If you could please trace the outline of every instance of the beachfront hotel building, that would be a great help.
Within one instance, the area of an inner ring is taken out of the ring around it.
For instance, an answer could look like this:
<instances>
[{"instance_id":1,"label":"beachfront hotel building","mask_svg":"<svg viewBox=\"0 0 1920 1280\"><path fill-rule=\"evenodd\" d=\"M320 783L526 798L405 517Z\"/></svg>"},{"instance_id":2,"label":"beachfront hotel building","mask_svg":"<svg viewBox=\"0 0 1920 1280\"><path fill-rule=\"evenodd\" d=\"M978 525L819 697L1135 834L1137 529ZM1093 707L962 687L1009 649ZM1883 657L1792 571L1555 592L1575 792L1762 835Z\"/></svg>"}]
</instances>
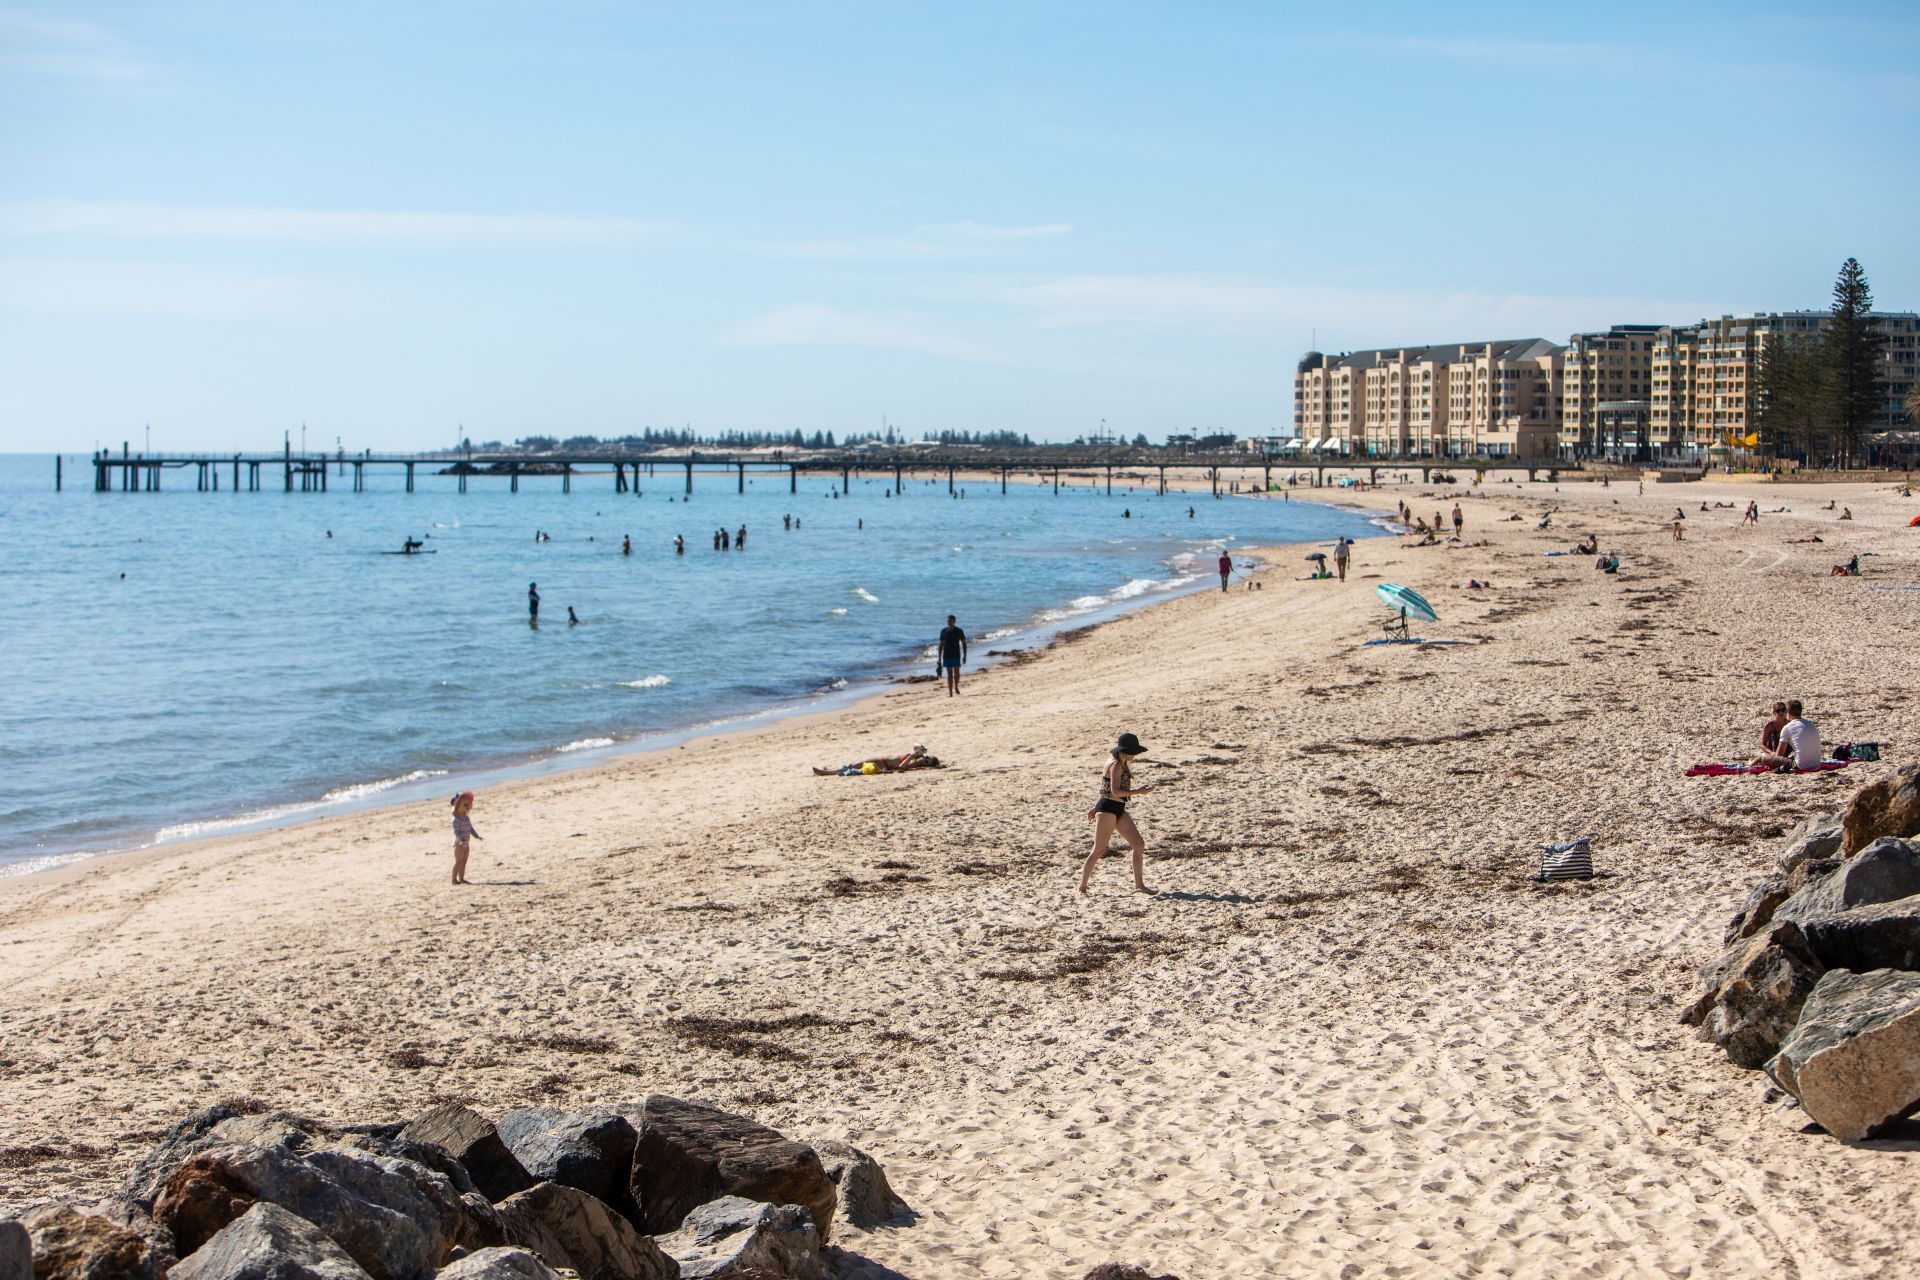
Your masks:
<instances>
[{"instance_id":1,"label":"beachfront hotel building","mask_svg":"<svg viewBox=\"0 0 1920 1280\"><path fill-rule=\"evenodd\" d=\"M1722 317L1659 330L1653 354L1647 451L1653 454L1698 454L1750 435L1756 428L1758 367L1769 344L1792 338L1817 338L1832 324L1830 311L1793 311ZM1908 427L1903 400L1920 373L1920 316L1914 312L1869 312L1869 322L1883 337L1880 374L1881 415L1871 430L1876 433Z\"/></svg>"},{"instance_id":2,"label":"beachfront hotel building","mask_svg":"<svg viewBox=\"0 0 1920 1280\"><path fill-rule=\"evenodd\" d=\"M1757 371L1767 345L1792 337L1817 338L1832 324L1827 310L1724 315L1689 325L1624 324L1571 336L1567 346L1531 339L1359 351L1332 356L1310 351L1298 362L1294 386L1295 447L1287 452L1365 457L1548 457L1704 461L1713 449L1742 442L1756 430ZM1920 314L1874 311L1869 320L1884 337L1880 378L1882 413L1873 434L1912 429L1903 401L1920 376Z\"/></svg>"},{"instance_id":3,"label":"beachfront hotel building","mask_svg":"<svg viewBox=\"0 0 1920 1280\"><path fill-rule=\"evenodd\" d=\"M1542 338L1349 352L1335 356L1310 351L1296 366L1294 423L1303 452L1378 457L1553 457L1559 427L1563 348Z\"/></svg>"}]
</instances>

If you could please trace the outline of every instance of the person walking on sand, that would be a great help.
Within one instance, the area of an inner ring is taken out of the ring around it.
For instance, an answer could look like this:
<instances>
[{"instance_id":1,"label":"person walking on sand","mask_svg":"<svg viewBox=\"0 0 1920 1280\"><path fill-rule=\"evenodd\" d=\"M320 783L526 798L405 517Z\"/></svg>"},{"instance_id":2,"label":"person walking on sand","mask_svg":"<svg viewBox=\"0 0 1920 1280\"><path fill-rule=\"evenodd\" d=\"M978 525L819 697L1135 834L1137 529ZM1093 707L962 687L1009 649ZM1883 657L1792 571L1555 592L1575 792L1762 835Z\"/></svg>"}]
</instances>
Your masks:
<instances>
[{"instance_id":1,"label":"person walking on sand","mask_svg":"<svg viewBox=\"0 0 1920 1280\"><path fill-rule=\"evenodd\" d=\"M1453 506L1451 512L1451 519L1456 539L1461 536L1463 527L1463 512L1457 501Z\"/></svg>"},{"instance_id":2,"label":"person walking on sand","mask_svg":"<svg viewBox=\"0 0 1920 1280\"><path fill-rule=\"evenodd\" d=\"M1351 541L1341 534L1336 540L1333 556L1339 581L1345 581L1350 555Z\"/></svg>"},{"instance_id":3,"label":"person walking on sand","mask_svg":"<svg viewBox=\"0 0 1920 1280\"><path fill-rule=\"evenodd\" d=\"M468 883L465 875L469 854L469 841L482 839L472 823L470 816L475 800L475 793L468 789L452 798L453 818L454 858L452 884L463 885Z\"/></svg>"},{"instance_id":4,"label":"person walking on sand","mask_svg":"<svg viewBox=\"0 0 1920 1280\"><path fill-rule=\"evenodd\" d=\"M1223 593L1228 590L1229 582L1233 569L1233 563L1229 554L1223 550L1217 564L1221 585L1221 589Z\"/></svg>"},{"instance_id":5,"label":"person walking on sand","mask_svg":"<svg viewBox=\"0 0 1920 1280\"><path fill-rule=\"evenodd\" d=\"M940 633L937 646L939 667L946 677L947 692L950 697L958 695L960 671L966 659L968 642L965 632L957 626L956 615L947 615L946 625Z\"/></svg>"},{"instance_id":6,"label":"person walking on sand","mask_svg":"<svg viewBox=\"0 0 1920 1280\"><path fill-rule=\"evenodd\" d=\"M1135 822L1126 812L1127 802L1133 797L1151 793L1152 786L1132 787L1130 771L1132 761L1144 755L1145 749L1134 733L1122 733L1110 753L1111 758L1102 773L1099 797L1088 816L1096 823L1092 849L1083 864L1078 889L1083 896L1089 892L1090 880L1114 835L1118 833L1130 847L1135 893L1153 893L1143 880L1144 839Z\"/></svg>"}]
</instances>

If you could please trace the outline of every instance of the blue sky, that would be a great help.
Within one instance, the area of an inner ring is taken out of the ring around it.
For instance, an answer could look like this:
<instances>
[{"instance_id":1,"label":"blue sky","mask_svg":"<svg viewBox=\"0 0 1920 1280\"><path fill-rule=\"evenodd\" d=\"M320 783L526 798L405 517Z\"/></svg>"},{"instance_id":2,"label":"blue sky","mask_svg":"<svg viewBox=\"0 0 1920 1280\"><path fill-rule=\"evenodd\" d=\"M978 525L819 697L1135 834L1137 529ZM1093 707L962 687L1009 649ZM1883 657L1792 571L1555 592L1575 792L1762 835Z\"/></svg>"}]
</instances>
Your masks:
<instances>
[{"instance_id":1,"label":"blue sky","mask_svg":"<svg viewBox=\"0 0 1920 1280\"><path fill-rule=\"evenodd\" d=\"M1294 361L1316 335L1321 349L1525 336L1758 308L1822 306L1841 260L1860 257L1883 307L1920 309L1920 6L1905 4L1474 5L1108 4L168 4L8 6L0 6L0 450L83 449L152 431L155 449L268 447L306 421L311 441L374 448L688 424L702 429L1010 428L1057 439L1089 431L1286 430Z\"/></svg>"}]
</instances>

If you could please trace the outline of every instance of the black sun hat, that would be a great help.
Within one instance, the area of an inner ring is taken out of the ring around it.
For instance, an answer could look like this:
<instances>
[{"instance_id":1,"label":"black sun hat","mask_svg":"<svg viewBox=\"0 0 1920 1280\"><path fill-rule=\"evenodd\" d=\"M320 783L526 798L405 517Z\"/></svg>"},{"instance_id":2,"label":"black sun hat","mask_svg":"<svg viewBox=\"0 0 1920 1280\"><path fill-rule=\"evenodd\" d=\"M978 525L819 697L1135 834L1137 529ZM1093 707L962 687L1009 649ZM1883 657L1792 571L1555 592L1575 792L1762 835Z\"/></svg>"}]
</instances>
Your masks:
<instances>
[{"instance_id":1,"label":"black sun hat","mask_svg":"<svg viewBox=\"0 0 1920 1280\"><path fill-rule=\"evenodd\" d=\"M1134 733L1128 732L1120 735L1116 744L1112 749L1113 754L1129 756L1136 756L1143 755L1146 749Z\"/></svg>"}]
</instances>

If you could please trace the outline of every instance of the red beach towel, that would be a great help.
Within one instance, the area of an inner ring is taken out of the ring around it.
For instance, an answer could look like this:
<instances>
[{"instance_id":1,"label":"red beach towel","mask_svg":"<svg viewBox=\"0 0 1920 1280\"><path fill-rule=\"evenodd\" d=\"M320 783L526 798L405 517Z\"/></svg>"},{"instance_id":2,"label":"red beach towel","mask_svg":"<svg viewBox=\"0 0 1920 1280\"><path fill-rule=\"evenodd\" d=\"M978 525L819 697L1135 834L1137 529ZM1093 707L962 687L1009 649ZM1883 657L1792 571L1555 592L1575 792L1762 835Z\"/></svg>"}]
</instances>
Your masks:
<instances>
[{"instance_id":1,"label":"red beach towel","mask_svg":"<svg viewBox=\"0 0 1920 1280\"><path fill-rule=\"evenodd\" d=\"M1686 777L1707 776L1724 776L1766 774L1774 771L1766 766L1736 763L1706 762L1694 764L1684 772ZM1846 767L1849 762L1828 760L1813 769L1797 769L1792 772L1803 774L1836 770Z\"/></svg>"}]
</instances>

